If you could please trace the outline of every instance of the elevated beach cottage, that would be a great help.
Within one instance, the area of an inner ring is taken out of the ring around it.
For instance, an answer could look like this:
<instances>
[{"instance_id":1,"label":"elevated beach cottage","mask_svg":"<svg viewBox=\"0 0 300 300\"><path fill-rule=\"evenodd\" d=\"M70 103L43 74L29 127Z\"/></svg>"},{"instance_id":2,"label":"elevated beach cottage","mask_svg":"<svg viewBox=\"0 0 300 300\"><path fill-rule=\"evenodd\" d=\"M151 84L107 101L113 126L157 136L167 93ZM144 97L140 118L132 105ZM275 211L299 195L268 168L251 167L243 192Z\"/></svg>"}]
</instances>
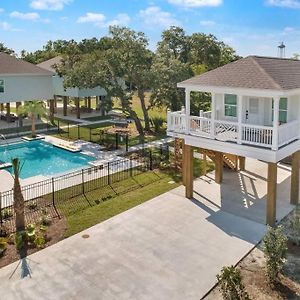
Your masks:
<instances>
[{"instance_id":1,"label":"elevated beach cottage","mask_svg":"<svg viewBox=\"0 0 300 300\"><path fill-rule=\"evenodd\" d=\"M53 89L52 80L53 72L44 69L10 55L0 52L0 103L2 107L6 104L6 111L9 119L10 113L10 103L16 102L18 108L22 101L36 100L46 100L53 99Z\"/></svg>"},{"instance_id":2,"label":"elevated beach cottage","mask_svg":"<svg viewBox=\"0 0 300 300\"><path fill-rule=\"evenodd\" d=\"M193 195L193 164L192 155L193 147L198 147L215 160L216 166L215 179L217 183L222 183L222 168L225 163L235 168L244 169L246 157L262 160L268 163L267 224L275 225L276 216L277 162L292 154L291 195L291 204L297 204L299 200L300 120L300 60L254 56L250 56L182 82L178 84L178 88L184 88L186 93L185 106L181 111L168 113L168 135L184 140L184 169L188 170L184 176L186 187L186 196L191 199ZM198 115L190 115L190 95L192 91L211 93L211 111L200 111Z\"/></svg>"}]
</instances>

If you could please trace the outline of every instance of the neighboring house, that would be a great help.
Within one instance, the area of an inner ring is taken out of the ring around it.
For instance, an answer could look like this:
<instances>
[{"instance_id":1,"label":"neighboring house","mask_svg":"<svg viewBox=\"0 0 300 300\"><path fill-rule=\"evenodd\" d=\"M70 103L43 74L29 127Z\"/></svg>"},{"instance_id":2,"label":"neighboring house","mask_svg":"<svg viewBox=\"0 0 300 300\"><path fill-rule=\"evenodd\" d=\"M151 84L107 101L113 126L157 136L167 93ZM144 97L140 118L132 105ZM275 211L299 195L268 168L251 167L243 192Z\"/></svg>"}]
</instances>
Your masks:
<instances>
[{"instance_id":1,"label":"neighboring house","mask_svg":"<svg viewBox=\"0 0 300 300\"><path fill-rule=\"evenodd\" d=\"M191 176L192 162L190 158L192 151L192 146L214 151L216 159L216 182L222 182L223 153L233 154L240 159L242 169L244 166L244 158L249 157L262 160L268 163L267 223L273 225L276 219L276 196L277 162L292 154L292 166L291 203L296 204L299 200L299 158L300 142L299 138L300 130L300 61L291 59L285 59L255 56L250 56L182 82L178 84L178 88L184 88L186 93L185 107L180 112L168 112L168 135L183 139L185 143L185 157L184 161L188 170L186 175L186 193L188 198L192 197L193 186ZM202 111L196 116L190 115L190 95L192 91L211 93L211 111Z\"/></svg>"},{"instance_id":2,"label":"neighboring house","mask_svg":"<svg viewBox=\"0 0 300 300\"><path fill-rule=\"evenodd\" d=\"M53 91L52 80L53 72L44 69L5 53L0 52L0 95L1 111L3 111L4 102L6 105L6 111L9 118L10 114L10 103L16 102L18 107L22 101L35 100L45 99L43 100L53 99Z\"/></svg>"},{"instance_id":3,"label":"neighboring house","mask_svg":"<svg viewBox=\"0 0 300 300\"><path fill-rule=\"evenodd\" d=\"M67 113L67 107L69 98L74 98L75 100L77 117L80 118L80 102L79 102L82 98L86 99L87 108L91 110L91 97L95 97L96 101L96 107L100 109L102 108L101 101L105 101L106 92L103 88L99 87L91 88L92 89L75 87L73 88L64 88L64 81L63 77L59 76L55 70L55 66L61 64L62 60L62 57L58 56L38 64L39 67L52 72L55 73L53 77L53 85L54 93L55 97L63 97L63 113L66 117ZM50 110L54 110L54 104L50 105ZM104 114L104 111L101 113Z\"/></svg>"}]
</instances>

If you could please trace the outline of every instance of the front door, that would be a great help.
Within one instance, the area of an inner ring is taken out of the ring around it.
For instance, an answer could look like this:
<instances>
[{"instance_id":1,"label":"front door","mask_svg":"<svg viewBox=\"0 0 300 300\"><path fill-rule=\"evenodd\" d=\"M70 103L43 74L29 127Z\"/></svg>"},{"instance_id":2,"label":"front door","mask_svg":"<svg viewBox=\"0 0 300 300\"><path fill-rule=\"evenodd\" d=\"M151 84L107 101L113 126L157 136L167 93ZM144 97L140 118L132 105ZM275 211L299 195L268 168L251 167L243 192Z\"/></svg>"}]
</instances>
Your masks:
<instances>
[{"instance_id":1,"label":"front door","mask_svg":"<svg viewBox=\"0 0 300 300\"><path fill-rule=\"evenodd\" d=\"M261 115L263 112L261 107L260 106L260 102L261 102L259 98L251 97L249 97L248 100L246 107L246 123L251 124L257 125L261 125Z\"/></svg>"}]
</instances>

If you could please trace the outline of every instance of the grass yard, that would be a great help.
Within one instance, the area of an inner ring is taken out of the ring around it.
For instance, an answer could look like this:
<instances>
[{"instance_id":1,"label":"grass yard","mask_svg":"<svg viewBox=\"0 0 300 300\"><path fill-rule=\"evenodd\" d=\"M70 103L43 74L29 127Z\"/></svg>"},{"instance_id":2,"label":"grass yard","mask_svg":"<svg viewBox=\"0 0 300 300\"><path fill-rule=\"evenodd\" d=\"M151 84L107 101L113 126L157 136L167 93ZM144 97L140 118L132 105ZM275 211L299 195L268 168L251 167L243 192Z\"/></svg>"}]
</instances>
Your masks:
<instances>
[{"instance_id":1,"label":"grass yard","mask_svg":"<svg viewBox=\"0 0 300 300\"><path fill-rule=\"evenodd\" d=\"M67 225L66 237L70 236L90 227L106 220L114 216L149 200L180 185L178 182L174 181L172 176L166 174L161 172L154 172L150 171L114 184L110 187L106 188L111 190L109 191L102 188L88 193L84 196L75 197L72 201L79 203L85 203L85 210L82 207L74 209L65 213ZM103 198L104 193L108 198ZM109 192L112 196L108 196ZM127 190L128 192L123 192Z\"/></svg>"}]
</instances>

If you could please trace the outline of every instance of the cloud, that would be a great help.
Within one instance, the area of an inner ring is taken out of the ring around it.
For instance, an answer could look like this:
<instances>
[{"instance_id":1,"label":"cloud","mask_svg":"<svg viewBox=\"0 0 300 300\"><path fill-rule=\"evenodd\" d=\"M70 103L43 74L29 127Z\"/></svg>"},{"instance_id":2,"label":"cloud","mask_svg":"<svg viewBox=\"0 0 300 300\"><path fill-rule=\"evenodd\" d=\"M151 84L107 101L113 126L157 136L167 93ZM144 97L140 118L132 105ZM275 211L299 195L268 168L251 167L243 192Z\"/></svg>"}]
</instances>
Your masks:
<instances>
[{"instance_id":1,"label":"cloud","mask_svg":"<svg viewBox=\"0 0 300 300\"><path fill-rule=\"evenodd\" d=\"M222 5L223 1L224 0L168 0L169 3L172 4L184 7L205 7L209 6L212 7L216 7Z\"/></svg>"},{"instance_id":2,"label":"cloud","mask_svg":"<svg viewBox=\"0 0 300 300\"><path fill-rule=\"evenodd\" d=\"M12 11L14 12L10 13L10 17L13 18L24 20L36 21L36 20L40 19L40 15L37 13L23 13L16 11Z\"/></svg>"},{"instance_id":3,"label":"cloud","mask_svg":"<svg viewBox=\"0 0 300 300\"><path fill-rule=\"evenodd\" d=\"M77 21L79 23L90 23L97 27L104 28L110 26L127 26L130 22L130 17L126 14L118 14L115 19L108 21L105 15L101 13L96 13L88 12L83 16L79 17Z\"/></svg>"},{"instance_id":4,"label":"cloud","mask_svg":"<svg viewBox=\"0 0 300 300\"><path fill-rule=\"evenodd\" d=\"M0 29L5 30L3 31L7 31L11 30L11 25L9 23L5 22L0 22Z\"/></svg>"},{"instance_id":5,"label":"cloud","mask_svg":"<svg viewBox=\"0 0 300 300\"><path fill-rule=\"evenodd\" d=\"M74 0L32 0L30 4L31 7L38 10L52 10L56 11L61 10L65 7L64 6L72 2Z\"/></svg>"},{"instance_id":6,"label":"cloud","mask_svg":"<svg viewBox=\"0 0 300 300\"><path fill-rule=\"evenodd\" d=\"M210 20L202 20L201 22L200 20L200 25L205 26L214 26L216 23L214 21Z\"/></svg>"},{"instance_id":7,"label":"cloud","mask_svg":"<svg viewBox=\"0 0 300 300\"><path fill-rule=\"evenodd\" d=\"M144 19L144 23L149 26L169 27L173 25L174 26L180 25L180 23L175 19L171 13L166 11L162 11L160 7L156 6L151 6L139 12L139 16Z\"/></svg>"},{"instance_id":8,"label":"cloud","mask_svg":"<svg viewBox=\"0 0 300 300\"><path fill-rule=\"evenodd\" d=\"M266 4L270 6L284 7L287 8L300 9L300 1L298 0L266 0Z\"/></svg>"},{"instance_id":9,"label":"cloud","mask_svg":"<svg viewBox=\"0 0 300 300\"><path fill-rule=\"evenodd\" d=\"M97 26L101 26L100 27L104 26L106 19L105 15L100 13L96 13L88 12L83 16L79 17L77 21L79 23L92 23Z\"/></svg>"},{"instance_id":10,"label":"cloud","mask_svg":"<svg viewBox=\"0 0 300 300\"><path fill-rule=\"evenodd\" d=\"M2 8L0 8L0 13L3 13L4 11L4 9Z\"/></svg>"},{"instance_id":11,"label":"cloud","mask_svg":"<svg viewBox=\"0 0 300 300\"><path fill-rule=\"evenodd\" d=\"M126 26L130 23L131 19L130 18L127 14L121 14L123 13L119 14L118 14L115 19L112 19L114 20L108 22L107 25L110 26Z\"/></svg>"}]
</instances>

